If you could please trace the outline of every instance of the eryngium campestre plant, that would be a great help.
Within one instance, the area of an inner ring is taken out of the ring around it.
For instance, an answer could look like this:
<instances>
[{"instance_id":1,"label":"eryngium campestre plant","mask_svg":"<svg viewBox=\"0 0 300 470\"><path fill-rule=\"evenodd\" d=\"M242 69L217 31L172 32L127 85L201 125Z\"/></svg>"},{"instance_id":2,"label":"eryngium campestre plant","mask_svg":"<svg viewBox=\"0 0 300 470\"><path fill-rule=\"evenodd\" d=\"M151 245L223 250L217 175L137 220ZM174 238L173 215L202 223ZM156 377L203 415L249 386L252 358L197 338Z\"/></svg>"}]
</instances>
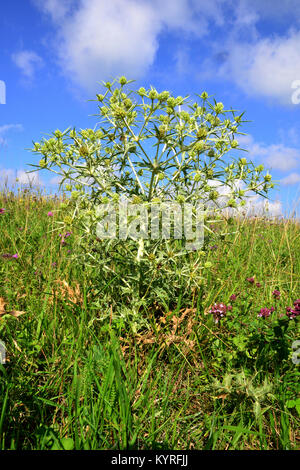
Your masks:
<instances>
[{"instance_id":1,"label":"eryngium campestre plant","mask_svg":"<svg viewBox=\"0 0 300 470\"><path fill-rule=\"evenodd\" d=\"M64 131L56 130L50 138L34 143L33 152L41 156L39 164L33 166L39 169L46 169L60 176L60 186L70 193L70 215L63 220L57 230L65 230L76 225L81 236L77 238L86 256L82 258L86 264L88 258L98 268L99 276L116 277L117 287L116 299L120 299L121 290L139 299L154 293L154 298L168 286L171 291L184 284L187 289L198 284L203 273L204 261L197 252L187 254L182 240L130 240L101 240L96 243L97 209L102 203L117 203L120 198L126 198L129 202L146 204L173 201L192 204L203 203L205 211L205 227L209 235L209 216L218 220L224 208L237 208L245 204L247 193L256 193L265 196L273 185L270 174L263 175L263 165L256 167L242 156L237 139L243 116L232 109L224 109L223 103L209 100L205 91L194 100L180 96L175 97L168 91L158 92L155 88L132 90L128 87L133 81L122 77L110 83L104 83L104 93L96 95L98 124L92 129L81 129L69 128ZM191 262L197 269L191 269Z\"/></svg>"}]
</instances>

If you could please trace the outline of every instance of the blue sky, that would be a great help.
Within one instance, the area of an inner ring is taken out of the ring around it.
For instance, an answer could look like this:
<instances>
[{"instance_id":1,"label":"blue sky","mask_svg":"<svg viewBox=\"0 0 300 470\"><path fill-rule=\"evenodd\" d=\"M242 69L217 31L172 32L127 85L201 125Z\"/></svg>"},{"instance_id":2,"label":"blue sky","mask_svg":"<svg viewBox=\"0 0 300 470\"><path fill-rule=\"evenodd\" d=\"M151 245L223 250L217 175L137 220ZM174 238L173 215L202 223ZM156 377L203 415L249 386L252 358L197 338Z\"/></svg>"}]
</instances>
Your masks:
<instances>
[{"instance_id":1,"label":"blue sky","mask_svg":"<svg viewBox=\"0 0 300 470\"><path fill-rule=\"evenodd\" d=\"M241 130L249 135L240 139L242 147L250 150L248 157L258 164L263 163L279 184L279 188L271 193L271 211L275 214L286 214L299 207L300 191L300 2L295 0L109 0L12 0L0 6L0 179L7 178L11 182L18 176L21 182L25 181L29 163L36 163L36 157L28 150L33 143L56 129L94 127L98 119L90 115L97 112L96 103L87 101L102 91L99 82L121 75L138 80L136 86L155 87L158 91L171 90L175 96L206 92L224 103L225 109L231 107L245 112L245 118L253 122L245 124ZM35 179L54 193L57 187L50 173L40 172Z\"/></svg>"}]
</instances>

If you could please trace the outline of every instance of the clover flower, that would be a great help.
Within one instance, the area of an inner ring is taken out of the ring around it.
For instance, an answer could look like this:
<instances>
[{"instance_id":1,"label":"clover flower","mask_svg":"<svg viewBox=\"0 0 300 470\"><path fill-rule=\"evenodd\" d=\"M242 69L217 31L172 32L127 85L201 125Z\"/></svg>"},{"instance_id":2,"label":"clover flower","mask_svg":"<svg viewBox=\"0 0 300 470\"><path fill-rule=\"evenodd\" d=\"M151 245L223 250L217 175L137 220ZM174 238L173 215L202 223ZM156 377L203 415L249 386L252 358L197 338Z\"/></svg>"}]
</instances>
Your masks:
<instances>
[{"instance_id":1,"label":"clover flower","mask_svg":"<svg viewBox=\"0 0 300 470\"><path fill-rule=\"evenodd\" d=\"M227 305L227 306L223 303L215 303L211 308L209 311L209 313L213 314L214 319L215 323L218 323L220 319L226 316L227 311L231 311L232 310L232 306L231 305Z\"/></svg>"},{"instance_id":2,"label":"clover flower","mask_svg":"<svg viewBox=\"0 0 300 470\"><path fill-rule=\"evenodd\" d=\"M297 299L294 303L294 308L290 307L286 307L286 315L287 315L289 319L293 319L300 315L300 299Z\"/></svg>"},{"instance_id":3,"label":"clover flower","mask_svg":"<svg viewBox=\"0 0 300 470\"><path fill-rule=\"evenodd\" d=\"M274 290L272 293L273 297L277 300L281 299L280 298L281 293L280 292L279 290Z\"/></svg>"},{"instance_id":4,"label":"clover flower","mask_svg":"<svg viewBox=\"0 0 300 470\"><path fill-rule=\"evenodd\" d=\"M11 254L5 253L1 255L3 258L13 258L17 259L19 256L17 253L13 255Z\"/></svg>"},{"instance_id":5,"label":"clover flower","mask_svg":"<svg viewBox=\"0 0 300 470\"><path fill-rule=\"evenodd\" d=\"M254 284L255 280L254 277L251 277L246 279L249 283Z\"/></svg>"},{"instance_id":6,"label":"clover flower","mask_svg":"<svg viewBox=\"0 0 300 470\"><path fill-rule=\"evenodd\" d=\"M50 211L46 214L48 215L46 216L53 217L53 212L51 211Z\"/></svg>"},{"instance_id":7,"label":"clover flower","mask_svg":"<svg viewBox=\"0 0 300 470\"><path fill-rule=\"evenodd\" d=\"M66 243L65 239L71 236L72 234L72 232L68 232L70 231L66 232L63 236L60 232L59 237L61 237L61 245L64 245L62 246L66 245Z\"/></svg>"},{"instance_id":8,"label":"clover flower","mask_svg":"<svg viewBox=\"0 0 300 470\"><path fill-rule=\"evenodd\" d=\"M235 301L237 297L237 295L236 294L232 294L230 297L231 302L232 301Z\"/></svg>"},{"instance_id":9,"label":"clover flower","mask_svg":"<svg viewBox=\"0 0 300 470\"><path fill-rule=\"evenodd\" d=\"M274 307L269 308L271 309L267 308L261 308L260 313L259 311L258 317L267 318L268 318L273 311L274 311Z\"/></svg>"}]
</instances>

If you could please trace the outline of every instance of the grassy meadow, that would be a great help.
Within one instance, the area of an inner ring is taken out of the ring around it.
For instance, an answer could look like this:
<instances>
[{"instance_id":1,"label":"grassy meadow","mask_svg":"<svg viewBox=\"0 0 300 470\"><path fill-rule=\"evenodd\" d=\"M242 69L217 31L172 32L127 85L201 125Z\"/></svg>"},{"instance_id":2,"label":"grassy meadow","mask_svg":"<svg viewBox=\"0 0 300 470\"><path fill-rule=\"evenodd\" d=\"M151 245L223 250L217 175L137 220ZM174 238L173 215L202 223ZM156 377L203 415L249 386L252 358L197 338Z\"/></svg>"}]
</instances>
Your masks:
<instances>
[{"instance_id":1,"label":"grassy meadow","mask_svg":"<svg viewBox=\"0 0 300 470\"><path fill-rule=\"evenodd\" d=\"M130 292L120 295L117 280L102 277L86 263L82 267L73 256L76 246L77 228L58 229L56 224L68 210L60 207L64 197L47 198L34 190L23 189L18 192L2 191L0 197L0 337L6 348L6 362L0 366L0 449L38 450L43 449L93 449L290 450L299 449L299 366L293 358L292 343L299 339L299 318L286 311L300 296L300 226L295 220L274 220L261 217L230 219L232 234L222 241L207 246L201 254L204 267L198 282L191 287L188 281L199 254L191 252L189 262L191 272L179 273L175 285L157 286L142 295L150 301L140 306ZM109 264L109 254L101 249L101 243L95 242L94 250Z\"/></svg>"}]
</instances>

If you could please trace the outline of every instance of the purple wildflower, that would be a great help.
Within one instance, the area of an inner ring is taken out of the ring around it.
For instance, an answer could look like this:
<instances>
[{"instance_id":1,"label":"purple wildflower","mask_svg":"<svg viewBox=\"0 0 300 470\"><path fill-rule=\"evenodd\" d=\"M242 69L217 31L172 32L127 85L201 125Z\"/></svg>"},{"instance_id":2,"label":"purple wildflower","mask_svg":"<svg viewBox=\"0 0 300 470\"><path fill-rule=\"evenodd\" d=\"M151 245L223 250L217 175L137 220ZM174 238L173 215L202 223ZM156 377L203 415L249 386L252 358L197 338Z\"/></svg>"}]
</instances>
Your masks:
<instances>
[{"instance_id":1,"label":"purple wildflower","mask_svg":"<svg viewBox=\"0 0 300 470\"><path fill-rule=\"evenodd\" d=\"M230 300L233 301L235 301L237 297L237 295L233 294L230 296Z\"/></svg>"},{"instance_id":2,"label":"purple wildflower","mask_svg":"<svg viewBox=\"0 0 300 470\"><path fill-rule=\"evenodd\" d=\"M50 217L53 217L53 213L54 212L50 211L46 214Z\"/></svg>"},{"instance_id":3,"label":"purple wildflower","mask_svg":"<svg viewBox=\"0 0 300 470\"><path fill-rule=\"evenodd\" d=\"M246 279L249 283L253 284L255 281L254 277L251 277Z\"/></svg>"},{"instance_id":4,"label":"purple wildflower","mask_svg":"<svg viewBox=\"0 0 300 470\"><path fill-rule=\"evenodd\" d=\"M0 208L0 214L1 214L5 213L6 209L4 208Z\"/></svg>"},{"instance_id":5,"label":"purple wildflower","mask_svg":"<svg viewBox=\"0 0 300 470\"><path fill-rule=\"evenodd\" d=\"M221 318L226 316L226 312L232 310L232 306L230 305L226 306L224 303L215 303L211 308L209 311L209 313L213 314L215 323L218 323Z\"/></svg>"},{"instance_id":6,"label":"purple wildflower","mask_svg":"<svg viewBox=\"0 0 300 470\"><path fill-rule=\"evenodd\" d=\"M62 235L60 232L59 237L61 237L61 243L63 246L66 245L65 239L71 236L72 234L72 232L66 232L66 234Z\"/></svg>"},{"instance_id":7,"label":"purple wildflower","mask_svg":"<svg viewBox=\"0 0 300 470\"><path fill-rule=\"evenodd\" d=\"M274 311L274 307L269 308L271 309L267 308L261 308L260 313L259 311L258 317L267 318L268 318L273 311Z\"/></svg>"},{"instance_id":8,"label":"purple wildflower","mask_svg":"<svg viewBox=\"0 0 300 470\"><path fill-rule=\"evenodd\" d=\"M261 286L262 288L262 284L258 282L256 283L256 287L260 288Z\"/></svg>"},{"instance_id":9,"label":"purple wildflower","mask_svg":"<svg viewBox=\"0 0 300 470\"><path fill-rule=\"evenodd\" d=\"M11 254L5 253L1 255L3 258L18 258L18 254L17 253L13 255Z\"/></svg>"},{"instance_id":10,"label":"purple wildflower","mask_svg":"<svg viewBox=\"0 0 300 470\"><path fill-rule=\"evenodd\" d=\"M287 315L289 319L293 319L300 315L300 299L297 299L294 303L294 308L290 307L287 307L286 310L286 315Z\"/></svg>"},{"instance_id":11,"label":"purple wildflower","mask_svg":"<svg viewBox=\"0 0 300 470\"><path fill-rule=\"evenodd\" d=\"M274 290L272 293L273 297L277 300L281 299L280 298L281 293L280 292L279 290Z\"/></svg>"}]
</instances>

